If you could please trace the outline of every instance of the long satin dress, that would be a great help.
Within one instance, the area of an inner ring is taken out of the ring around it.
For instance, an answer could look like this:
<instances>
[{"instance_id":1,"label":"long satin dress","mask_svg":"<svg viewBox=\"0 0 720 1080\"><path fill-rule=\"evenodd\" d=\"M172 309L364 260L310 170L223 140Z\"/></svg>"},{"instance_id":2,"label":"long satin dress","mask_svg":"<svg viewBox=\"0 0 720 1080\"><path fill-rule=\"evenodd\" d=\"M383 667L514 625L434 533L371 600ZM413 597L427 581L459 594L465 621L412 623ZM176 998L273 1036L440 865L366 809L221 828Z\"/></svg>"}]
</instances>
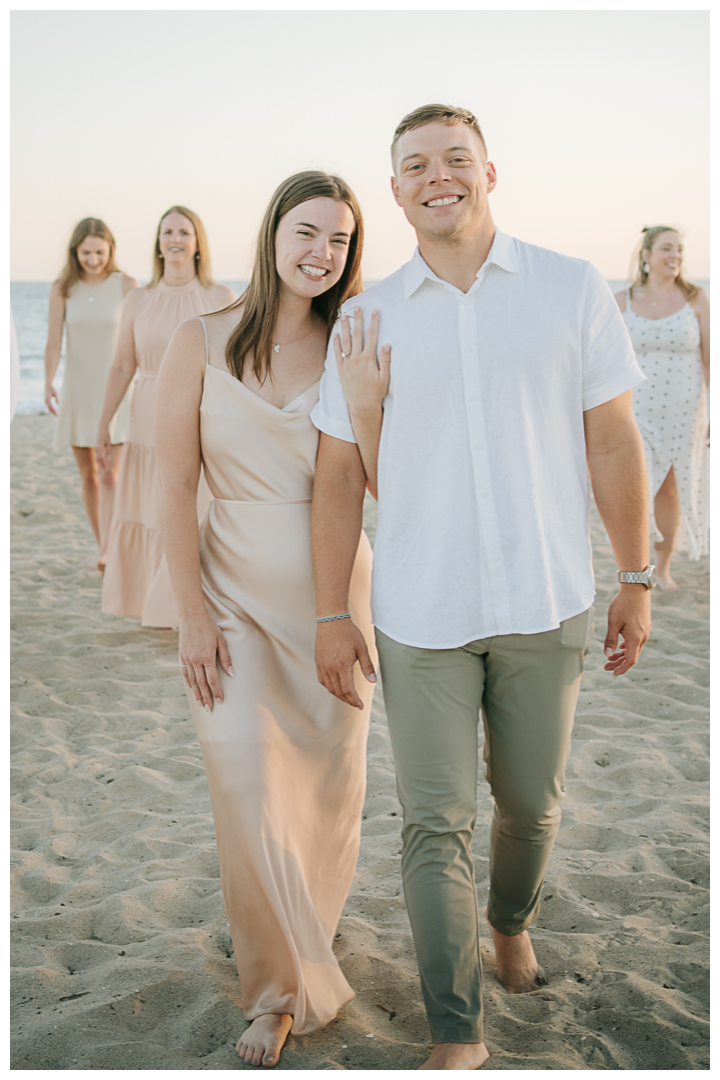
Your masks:
<instances>
[{"instance_id":1,"label":"long satin dress","mask_svg":"<svg viewBox=\"0 0 720 1080\"><path fill-rule=\"evenodd\" d=\"M203 287L196 276L189 284L169 287L162 278L155 287L140 290L140 305L134 319L134 337L138 371L130 412L130 422L114 501L103 587L102 612L113 615L141 617L142 625L161 628L178 628L178 614L162 544L159 516L160 493L155 450L155 413L157 378L161 362L174 330L185 320L226 305L228 291L224 286ZM209 503L210 495L201 476L198 494L198 514L200 518Z\"/></svg>"},{"instance_id":2,"label":"long satin dress","mask_svg":"<svg viewBox=\"0 0 720 1080\"><path fill-rule=\"evenodd\" d=\"M293 1014L293 1033L306 1034L326 1025L353 995L332 951L333 937L350 888L358 853L365 786L365 756L372 687L359 673L354 680L365 709L358 711L332 697L318 682L314 663L315 603L310 541L310 509L318 436L309 415L320 394L317 382L281 410L259 397L224 368L223 348L212 344L209 357L223 366L206 366L200 417L202 458L213 500L200 526L202 582L208 612L226 636L235 675L231 678L218 668L225 701L208 713L187 693L206 765L215 825L225 907L230 924L245 1016L250 1019L265 1013ZM352 577L350 610L372 650L370 611L371 550L363 533Z\"/></svg>"}]
</instances>

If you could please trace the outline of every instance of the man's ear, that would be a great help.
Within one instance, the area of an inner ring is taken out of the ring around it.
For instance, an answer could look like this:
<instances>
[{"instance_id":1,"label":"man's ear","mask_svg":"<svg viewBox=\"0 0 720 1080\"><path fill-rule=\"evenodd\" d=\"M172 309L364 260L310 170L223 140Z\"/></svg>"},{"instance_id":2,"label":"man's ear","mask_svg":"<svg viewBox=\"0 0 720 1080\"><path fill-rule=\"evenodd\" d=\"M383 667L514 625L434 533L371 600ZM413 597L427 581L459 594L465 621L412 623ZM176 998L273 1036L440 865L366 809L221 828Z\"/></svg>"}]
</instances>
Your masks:
<instances>
[{"instance_id":1,"label":"man's ear","mask_svg":"<svg viewBox=\"0 0 720 1080\"><path fill-rule=\"evenodd\" d=\"M402 206L399 194L399 187L396 179L393 174L390 179L392 193L395 200L398 205Z\"/></svg>"}]
</instances>

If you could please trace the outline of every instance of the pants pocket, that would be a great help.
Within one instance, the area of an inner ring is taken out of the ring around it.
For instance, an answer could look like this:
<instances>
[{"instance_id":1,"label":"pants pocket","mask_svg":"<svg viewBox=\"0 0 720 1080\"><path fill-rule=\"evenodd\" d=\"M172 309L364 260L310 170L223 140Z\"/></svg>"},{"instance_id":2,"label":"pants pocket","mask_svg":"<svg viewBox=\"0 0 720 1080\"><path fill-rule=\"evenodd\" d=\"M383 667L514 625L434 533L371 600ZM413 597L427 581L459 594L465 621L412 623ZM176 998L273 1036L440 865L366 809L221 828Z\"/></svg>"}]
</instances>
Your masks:
<instances>
[{"instance_id":1,"label":"pants pocket","mask_svg":"<svg viewBox=\"0 0 720 1080\"><path fill-rule=\"evenodd\" d=\"M592 605L588 610L561 622L561 635L560 644L564 647L582 650L582 655L587 656L594 628L593 618L595 609Z\"/></svg>"}]
</instances>

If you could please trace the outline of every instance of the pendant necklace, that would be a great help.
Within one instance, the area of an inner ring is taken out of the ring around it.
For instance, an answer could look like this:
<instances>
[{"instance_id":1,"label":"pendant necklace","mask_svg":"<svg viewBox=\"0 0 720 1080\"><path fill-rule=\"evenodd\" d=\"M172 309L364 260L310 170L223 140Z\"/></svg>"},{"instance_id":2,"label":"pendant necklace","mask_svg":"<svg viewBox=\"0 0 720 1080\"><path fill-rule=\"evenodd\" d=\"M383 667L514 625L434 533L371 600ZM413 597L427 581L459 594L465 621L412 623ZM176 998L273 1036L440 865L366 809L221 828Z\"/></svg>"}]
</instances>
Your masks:
<instances>
[{"instance_id":1,"label":"pendant necklace","mask_svg":"<svg viewBox=\"0 0 720 1080\"><path fill-rule=\"evenodd\" d=\"M309 336L314 330L314 326L312 326L310 330L302 337L292 342L282 344L273 343L273 349L275 353L279 353L281 347L287 347L296 344L300 342Z\"/></svg>"}]
</instances>

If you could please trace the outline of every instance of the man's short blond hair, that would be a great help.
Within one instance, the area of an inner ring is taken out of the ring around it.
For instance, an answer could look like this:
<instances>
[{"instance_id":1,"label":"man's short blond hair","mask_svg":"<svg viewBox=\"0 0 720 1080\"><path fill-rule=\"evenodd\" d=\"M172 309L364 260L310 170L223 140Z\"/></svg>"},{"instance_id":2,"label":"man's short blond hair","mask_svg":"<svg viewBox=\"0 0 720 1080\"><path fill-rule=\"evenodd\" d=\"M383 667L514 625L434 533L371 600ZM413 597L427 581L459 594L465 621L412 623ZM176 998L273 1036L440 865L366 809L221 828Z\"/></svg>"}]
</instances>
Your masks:
<instances>
[{"instance_id":1,"label":"man's short blond hair","mask_svg":"<svg viewBox=\"0 0 720 1080\"><path fill-rule=\"evenodd\" d=\"M395 160L395 151L398 140L407 132L434 122L440 122L451 126L463 123L470 127L477 135L487 158L487 147L478 120L469 110L442 104L428 104L420 107L407 114L401 121L395 131L391 148L391 155L394 168Z\"/></svg>"}]
</instances>

